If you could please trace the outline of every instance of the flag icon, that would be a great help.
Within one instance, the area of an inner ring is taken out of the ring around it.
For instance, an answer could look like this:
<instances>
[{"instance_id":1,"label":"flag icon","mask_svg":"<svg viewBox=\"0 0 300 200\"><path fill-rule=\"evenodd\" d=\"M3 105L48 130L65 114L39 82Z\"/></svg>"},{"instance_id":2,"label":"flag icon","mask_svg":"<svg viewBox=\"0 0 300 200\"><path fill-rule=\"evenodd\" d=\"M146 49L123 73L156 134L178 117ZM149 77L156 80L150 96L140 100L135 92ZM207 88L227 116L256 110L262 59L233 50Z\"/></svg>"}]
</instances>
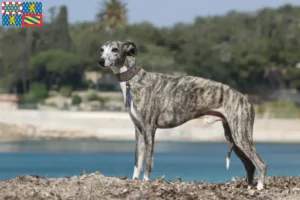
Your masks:
<instances>
[{"instance_id":1,"label":"flag icon","mask_svg":"<svg viewBox=\"0 0 300 200\"><path fill-rule=\"evenodd\" d=\"M42 2L23 2L22 6L23 8L23 14L42 14Z\"/></svg>"},{"instance_id":2,"label":"flag icon","mask_svg":"<svg viewBox=\"0 0 300 200\"><path fill-rule=\"evenodd\" d=\"M22 17L22 25L27 27L28 26L42 26L42 15L40 14L23 14Z\"/></svg>"},{"instance_id":3,"label":"flag icon","mask_svg":"<svg viewBox=\"0 0 300 200\"><path fill-rule=\"evenodd\" d=\"M2 25L5 26L22 26L22 15L15 14L15 15L4 14L3 16L2 14Z\"/></svg>"},{"instance_id":4,"label":"flag icon","mask_svg":"<svg viewBox=\"0 0 300 200\"><path fill-rule=\"evenodd\" d=\"M2 25L5 26L24 26L28 27L33 26L42 26L42 2L2 2L1 6L2 10Z\"/></svg>"},{"instance_id":5,"label":"flag icon","mask_svg":"<svg viewBox=\"0 0 300 200\"><path fill-rule=\"evenodd\" d=\"M2 15L7 14L11 14L9 15L16 14L22 14L22 2L2 2Z\"/></svg>"}]
</instances>

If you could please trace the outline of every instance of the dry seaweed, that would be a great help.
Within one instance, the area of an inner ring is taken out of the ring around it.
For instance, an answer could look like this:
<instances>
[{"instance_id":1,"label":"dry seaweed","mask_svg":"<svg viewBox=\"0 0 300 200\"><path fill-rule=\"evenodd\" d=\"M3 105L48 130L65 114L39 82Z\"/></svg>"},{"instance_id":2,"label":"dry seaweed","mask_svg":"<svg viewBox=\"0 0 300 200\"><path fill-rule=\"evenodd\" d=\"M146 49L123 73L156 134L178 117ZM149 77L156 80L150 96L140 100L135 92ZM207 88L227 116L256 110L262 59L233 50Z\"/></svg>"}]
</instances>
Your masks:
<instances>
[{"instance_id":1,"label":"dry seaweed","mask_svg":"<svg viewBox=\"0 0 300 200\"><path fill-rule=\"evenodd\" d=\"M252 199L261 200L278 199L296 200L300 199L300 177L266 177L266 189L259 191L255 189L247 190L245 179L235 179L227 183L191 182L183 182L179 177L177 181L167 181L162 178L146 182L141 180L131 180L120 177L106 177L97 171L96 173L88 174L83 173L79 176L68 177L64 178L47 178L33 175L31 176L18 176L11 180L4 181L0 181L0 199L10 200L29 199L39 200L40 199L59 200L118 199L134 199L138 200L147 199L179 199L186 200L203 199L207 200L210 199L225 200L230 199L235 200Z\"/></svg>"}]
</instances>

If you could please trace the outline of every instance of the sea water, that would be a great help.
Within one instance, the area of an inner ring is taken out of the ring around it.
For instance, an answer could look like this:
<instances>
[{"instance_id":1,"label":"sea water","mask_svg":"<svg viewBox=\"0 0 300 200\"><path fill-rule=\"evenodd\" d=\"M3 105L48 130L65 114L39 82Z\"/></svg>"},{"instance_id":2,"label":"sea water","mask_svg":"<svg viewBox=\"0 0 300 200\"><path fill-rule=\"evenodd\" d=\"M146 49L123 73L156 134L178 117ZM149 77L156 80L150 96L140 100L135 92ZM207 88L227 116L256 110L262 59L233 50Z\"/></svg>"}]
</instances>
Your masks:
<instances>
[{"instance_id":1,"label":"sea water","mask_svg":"<svg viewBox=\"0 0 300 200\"><path fill-rule=\"evenodd\" d=\"M109 141L87 140L77 141L67 140L61 140L57 141L35 141L0 143L0 179L5 180L14 178L16 176L37 175L45 177L67 177L80 175L83 168L86 173L92 173L98 171L107 176L127 177L132 178L134 162L134 151L135 145L134 141ZM165 180L176 180L180 177L184 181L198 181L223 182L231 180L234 177L244 177L246 172L242 163L233 152L231 159L230 168L226 171L226 159L228 148L228 144L224 143L210 142L162 142L156 141L155 146L154 171L151 175L151 179L163 176ZM300 144L260 143L255 143L256 148L261 157L265 160L268 165L268 169L267 176L277 175L276 176L300 176Z\"/></svg>"}]
</instances>

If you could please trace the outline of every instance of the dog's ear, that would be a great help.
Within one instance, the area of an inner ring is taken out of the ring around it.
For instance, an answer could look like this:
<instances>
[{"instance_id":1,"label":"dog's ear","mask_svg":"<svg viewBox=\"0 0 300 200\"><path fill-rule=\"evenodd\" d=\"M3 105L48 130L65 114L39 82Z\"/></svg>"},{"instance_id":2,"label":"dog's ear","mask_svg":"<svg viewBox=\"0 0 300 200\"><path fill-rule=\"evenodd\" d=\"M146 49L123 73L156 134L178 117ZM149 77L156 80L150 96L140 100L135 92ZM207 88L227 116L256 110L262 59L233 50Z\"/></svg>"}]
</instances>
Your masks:
<instances>
[{"instance_id":1,"label":"dog's ear","mask_svg":"<svg viewBox=\"0 0 300 200\"><path fill-rule=\"evenodd\" d=\"M123 44L123 52L124 52L126 56L135 56L137 53L137 48L134 42L129 41L125 41Z\"/></svg>"}]
</instances>

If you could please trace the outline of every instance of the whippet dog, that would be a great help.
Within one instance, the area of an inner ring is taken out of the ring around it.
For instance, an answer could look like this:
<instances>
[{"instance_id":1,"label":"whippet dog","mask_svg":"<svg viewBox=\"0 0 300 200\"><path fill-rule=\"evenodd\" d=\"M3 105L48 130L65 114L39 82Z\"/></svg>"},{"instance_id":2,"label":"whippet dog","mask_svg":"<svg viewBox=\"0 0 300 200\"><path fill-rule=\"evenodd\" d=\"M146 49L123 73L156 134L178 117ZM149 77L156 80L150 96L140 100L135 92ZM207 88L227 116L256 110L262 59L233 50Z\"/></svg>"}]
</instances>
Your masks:
<instances>
[{"instance_id":1,"label":"whippet dog","mask_svg":"<svg viewBox=\"0 0 300 200\"><path fill-rule=\"evenodd\" d=\"M144 180L149 180L150 172L153 171L153 158L154 142L156 129L173 128L183 124L188 121L206 115L216 116L222 121L226 138L229 143L229 149L227 157L227 168L229 164L230 153L233 150L243 163L247 173L247 178L248 188L252 188L255 169L259 170L257 189L260 190L264 188L264 179L266 175L267 165L260 157L256 151L253 142L253 127L255 116L255 112L253 106L249 100L239 92L225 84L198 77L190 76L176 76L160 73L156 73L148 72L141 68L140 64L135 57L137 53L137 48L134 42L128 41L107 41L101 48L98 63L102 68L109 67L113 72L119 81L123 93L125 106L128 107L129 114L135 127L136 148L135 149L135 163L133 175L133 179L138 179L144 164Z\"/></svg>"}]
</instances>

